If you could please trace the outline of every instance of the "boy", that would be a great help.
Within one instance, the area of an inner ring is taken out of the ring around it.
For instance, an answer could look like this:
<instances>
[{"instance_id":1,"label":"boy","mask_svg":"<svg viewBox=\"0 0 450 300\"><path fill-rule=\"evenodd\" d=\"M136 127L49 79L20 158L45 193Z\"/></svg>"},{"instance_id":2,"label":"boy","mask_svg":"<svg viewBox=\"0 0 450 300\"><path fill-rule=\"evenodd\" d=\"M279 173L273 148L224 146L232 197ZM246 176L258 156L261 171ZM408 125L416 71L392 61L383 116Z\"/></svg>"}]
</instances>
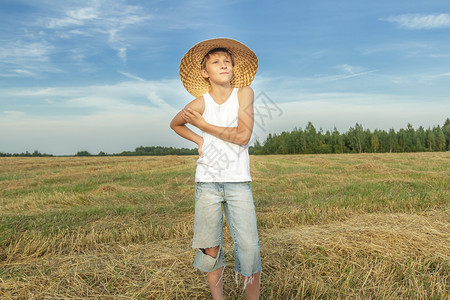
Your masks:
<instances>
[{"instance_id":1,"label":"boy","mask_svg":"<svg viewBox=\"0 0 450 300\"><path fill-rule=\"evenodd\" d=\"M225 261L222 247L223 241L223 224L222 205L226 216L234 244L236 277L240 272L244 282L247 299L259 299L261 263L255 211L250 184L251 179L249 164L248 145L253 129L253 105L254 97L253 90L249 87L256 73L258 63L256 55L248 48L239 42L231 39L213 39L198 43L185 54L180 64L180 76L184 86L196 99L191 102L173 118L170 126L177 134L197 144L199 155L195 177L195 211L193 248L198 248L194 262L194 267L206 272L213 299L223 299L223 272ZM187 122L203 131L201 137L186 127Z\"/></svg>"}]
</instances>

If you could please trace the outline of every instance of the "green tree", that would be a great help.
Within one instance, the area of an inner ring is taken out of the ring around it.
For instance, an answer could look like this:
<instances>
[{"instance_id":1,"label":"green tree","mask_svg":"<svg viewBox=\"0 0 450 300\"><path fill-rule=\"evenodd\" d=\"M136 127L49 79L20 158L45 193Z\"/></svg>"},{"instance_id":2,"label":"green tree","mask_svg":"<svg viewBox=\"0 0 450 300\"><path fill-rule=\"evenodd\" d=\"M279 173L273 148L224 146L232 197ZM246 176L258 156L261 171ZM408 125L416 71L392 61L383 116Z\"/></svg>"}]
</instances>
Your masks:
<instances>
[{"instance_id":1,"label":"green tree","mask_svg":"<svg viewBox=\"0 0 450 300\"><path fill-rule=\"evenodd\" d=\"M264 151L264 148L259 141L260 140L255 140L253 147L253 154L258 155L264 154L263 149ZM249 151L250 153L250 148Z\"/></svg>"},{"instance_id":2,"label":"green tree","mask_svg":"<svg viewBox=\"0 0 450 300\"><path fill-rule=\"evenodd\" d=\"M447 118L442 128L442 130L445 136L446 142L446 149L449 150L450 150L450 119L448 118Z\"/></svg>"},{"instance_id":3,"label":"green tree","mask_svg":"<svg viewBox=\"0 0 450 300\"><path fill-rule=\"evenodd\" d=\"M407 128L405 134L405 152L415 152L419 150L417 149L416 148L416 133L413 127L409 122L407 125Z\"/></svg>"},{"instance_id":4,"label":"green tree","mask_svg":"<svg viewBox=\"0 0 450 300\"><path fill-rule=\"evenodd\" d=\"M283 131L279 137L279 146L277 150L276 151L277 154L289 154L289 133Z\"/></svg>"},{"instance_id":5,"label":"green tree","mask_svg":"<svg viewBox=\"0 0 450 300\"><path fill-rule=\"evenodd\" d=\"M305 129L306 141L306 149L305 153L316 153L319 145L319 141L317 131L311 122L308 122L308 123Z\"/></svg>"},{"instance_id":6,"label":"green tree","mask_svg":"<svg viewBox=\"0 0 450 300\"><path fill-rule=\"evenodd\" d=\"M295 131L295 141L296 153L302 154L306 153L306 134L301 128Z\"/></svg>"},{"instance_id":7,"label":"green tree","mask_svg":"<svg viewBox=\"0 0 450 300\"><path fill-rule=\"evenodd\" d=\"M275 145L274 138L270 132L266 139L264 143L264 149L263 154L274 154L276 149L275 150Z\"/></svg>"},{"instance_id":8,"label":"green tree","mask_svg":"<svg viewBox=\"0 0 450 300\"><path fill-rule=\"evenodd\" d=\"M436 140L436 150L439 151L445 151L446 149L446 141L444 133L440 126L437 126L434 131L435 132Z\"/></svg>"},{"instance_id":9,"label":"green tree","mask_svg":"<svg viewBox=\"0 0 450 300\"><path fill-rule=\"evenodd\" d=\"M434 132L433 132L430 128L426 130L426 146L429 151L433 151L435 147L436 143L436 140Z\"/></svg>"},{"instance_id":10,"label":"green tree","mask_svg":"<svg viewBox=\"0 0 450 300\"><path fill-rule=\"evenodd\" d=\"M76 156L91 156L91 152L90 154L89 152L84 150L85 151L80 151L76 153Z\"/></svg>"},{"instance_id":11,"label":"green tree","mask_svg":"<svg viewBox=\"0 0 450 300\"><path fill-rule=\"evenodd\" d=\"M380 152L386 153L384 152L389 152L389 137L388 133L384 130L380 130L376 132L379 138L379 146Z\"/></svg>"},{"instance_id":12,"label":"green tree","mask_svg":"<svg viewBox=\"0 0 450 300\"><path fill-rule=\"evenodd\" d=\"M380 143L378 134L379 133L375 131L371 136L371 145L373 152L377 153L378 151L379 153Z\"/></svg>"},{"instance_id":13,"label":"green tree","mask_svg":"<svg viewBox=\"0 0 450 300\"><path fill-rule=\"evenodd\" d=\"M416 134L416 147L417 151L425 151L426 139L426 134L424 128L421 126L417 129Z\"/></svg>"},{"instance_id":14,"label":"green tree","mask_svg":"<svg viewBox=\"0 0 450 300\"><path fill-rule=\"evenodd\" d=\"M346 132L341 134L334 126L333 131L328 130L325 132L321 127L318 131L310 121L304 130L296 128L290 132L285 131L280 134L269 134L265 141L262 145L257 142L252 150L256 154L285 154L332 153L362 153L373 152L377 153L388 152L406 152L429 151L444 151L450 147L450 119L447 119L442 128L438 126L425 130L421 125L416 131L409 122L406 129L401 129L397 132L392 128L388 131L375 129L372 133L369 129L364 130L361 124L357 123ZM254 149L260 149L255 152Z\"/></svg>"},{"instance_id":15,"label":"green tree","mask_svg":"<svg viewBox=\"0 0 450 300\"><path fill-rule=\"evenodd\" d=\"M356 123L355 128L351 127L349 130L348 134L349 138L350 146L353 152L363 153L364 137L364 131L362 125Z\"/></svg>"},{"instance_id":16,"label":"green tree","mask_svg":"<svg viewBox=\"0 0 450 300\"><path fill-rule=\"evenodd\" d=\"M388 137L389 147L389 152L396 152L398 148L398 142L397 135L394 129L392 127L389 131Z\"/></svg>"},{"instance_id":17,"label":"green tree","mask_svg":"<svg viewBox=\"0 0 450 300\"><path fill-rule=\"evenodd\" d=\"M406 151L407 143L407 134L406 130L402 128L402 129L399 130L397 134L398 149L400 152L404 152Z\"/></svg>"},{"instance_id":18,"label":"green tree","mask_svg":"<svg viewBox=\"0 0 450 300\"><path fill-rule=\"evenodd\" d=\"M332 148L334 153L344 153L344 141L343 137L339 132L335 126L334 129L331 135L331 140Z\"/></svg>"}]
</instances>

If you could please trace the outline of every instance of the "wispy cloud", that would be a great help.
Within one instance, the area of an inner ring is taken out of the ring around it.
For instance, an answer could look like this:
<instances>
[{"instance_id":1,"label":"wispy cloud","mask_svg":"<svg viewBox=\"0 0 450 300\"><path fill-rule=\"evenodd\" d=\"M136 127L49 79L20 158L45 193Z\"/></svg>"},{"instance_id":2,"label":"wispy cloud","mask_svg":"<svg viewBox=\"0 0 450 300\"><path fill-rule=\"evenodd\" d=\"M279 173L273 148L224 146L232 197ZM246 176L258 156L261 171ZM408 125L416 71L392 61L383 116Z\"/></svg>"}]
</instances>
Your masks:
<instances>
[{"instance_id":1,"label":"wispy cloud","mask_svg":"<svg viewBox=\"0 0 450 300\"><path fill-rule=\"evenodd\" d=\"M426 15L422 14L403 14L401 15L393 16L386 18L380 20L393 23L397 23L401 28L410 29L431 29L446 28L450 28L450 14L430 14Z\"/></svg>"},{"instance_id":2,"label":"wispy cloud","mask_svg":"<svg viewBox=\"0 0 450 300\"><path fill-rule=\"evenodd\" d=\"M0 73L0 77L6 77L4 78L11 77L37 77L37 74L29 70L17 69L13 69L11 70L7 70L7 72L5 73Z\"/></svg>"},{"instance_id":3,"label":"wispy cloud","mask_svg":"<svg viewBox=\"0 0 450 300\"><path fill-rule=\"evenodd\" d=\"M142 7L121 2L97 1L79 4L74 1L58 6L48 5L46 16L26 21L23 28L17 28L17 34L2 37L0 45L0 77L8 78L17 77L42 77L43 73L58 73L67 68L62 65L73 62L80 66L87 58L97 54L106 46L114 50L122 61L127 61L127 53L134 41L131 33L153 17ZM67 60L55 60L54 57L66 54Z\"/></svg>"},{"instance_id":4,"label":"wispy cloud","mask_svg":"<svg viewBox=\"0 0 450 300\"><path fill-rule=\"evenodd\" d=\"M51 52L54 47L45 42L35 42L27 43L23 41L14 41L16 42L9 43L3 46L0 46L0 59L5 61L13 59L27 59L40 60L40 61L49 59L47 57Z\"/></svg>"},{"instance_id":5,"label":"wispy cloud","mask_svg":"<svg viewBox=\"0 0 450 300\"><path fill-rule=\"evenodd\" d=\"M440 47L439 44L428 42L426 43L418 41L410 40L401 41L389 43L370 45L370 47L366 47L361 49L361 53L364 55L370 55L385 52L398 52L405 56L409 57L426 56L432 56L434 51Z\"/></svg>"},{"instance_id":6,"label":"wispy cloud","mask_svg":"<svg viewBox=\"0 0 450 300\"><path fill-rule=\"evenodd\" d=\"M94 85L70 87L12 88L0 88L0 95L11 100L17 99L34 106L15 109L0 106L0 128L14 128L14 131L0 131L0 139L4 145L13 145L0 150L6 152L20 152L37 149L42 152L60 154L73 154L83 149L95 154L101 150L109 153L132 149L141 145L171 145L187 147L196 146L179 138L169 127L170 120L192 97L184 90L179 79L154 81L141 81L137 76L121 71L124 76L134 79L113 85ZM418 125L434 124L445 119L449 104L431 105L420 105L420 97L385 94L365 91L327 92L320 87L316 90L302 90L302 85L313 86L316 79L284 77L272 78L259 74L252 85L256 95L263 91L284 111L282 117L267 119L263 129L257 132L262 141L268 133L279 132L306 125L307 121L312 121L314 125L319 125L326 130L335 127L344 131L358 122L369 128L400 128L413 121ZM357 74L364 73L364 67L348 65L335 66L344 72ZM60 113L56 115L35 114L35 108L48 110L57 109ZM441 73L436 76L448 78L449 73Z\"/></svg>"},{"instance_id":7,"label":"wispy cloud","mask_svg":"<svg viewBox=\"0 0 450 300\"><path fill-rule=\"evenodd\" d=\"M20 119L24 117L25 115L25 113L21 111L13 111L5 110L7 111L3 111L2 113L6 118L11 119Z\"/></svg>"},{"instance_id":8,"label":"wispy cloud","mask_svg":"<svg viewBox=\"0 0 450 300\"><path fill-rule=\"evenodd\" d=\"M113 3L106 1L99 2L94 2L86 6L73 8L68 8L57 16L49 17L40 19L38 23L48 30L61 31L60 36L64 38L69 38L73 35L81 35L96 38L106 37L107 41L111 48L117 51L117 55L125 62L127 58L127 50L131 45L124 33L128 29L133 26L144 23L152 18L142 7L124 4L115 2Z\"/></svg>"},{"instance_id":9,"label":"wispy cloud","mask_svg":"<svg viewBox=\"0 0 450 300\"><path fill-rule=\"evenodd\" d=\"M145 80L135 75L125 72L119 71L119 73L131 79L136 80L142 82L146 81Z\"/></svg>"},{"instance_id":10,"label":"wispy cloud","mask_svg":"<svg viewBox=\"0 0 450 300\"><path fill-rule=\"evenodd\" d=\"M124 150L131 150L140 145L176 145L186 147L195 147L191 142L182 141L169 127L170 120L191 98L184 89L180 81L176 80L146 81L136 80L122 82L114 85L90 86L23 88L0 88L0 94L6 101L14 101L19 100L26 105L14 110L10 109L8 105L4 106L0 103L0 128L14 128L14 130L0 130L1 152L21 152L37 149L45 153L66 154L73 154L80 150L87 150L93 153L97 153L101 150L108 152L120 152ZM56 110L60 113L47 115L41 111Z\"/></svg>"},{"instance_id":11,"label":"wispy cloud","mask_svg":"<svg viewBox=\"0 0 450 300\"><path fill-rule=\"evenodd\" d=\"M364 67L356 66L345 64L341 65L339 65L334 68L336 68L342 70L344 74L335 75L330 77L330 80L334 80L332 81L346 79L370 74L375 72L375 70L368 71L364 71Z\"/></svg>"},{"instance_id":12,"label":"wispy cloud","mask_svg":"<svg viewBox=\"0 0 450 300\"><path fill-rule=\"evenodd\" d=\"M432 85L444 80L447 81L450 77L450 72L444 72L446 73L432 74L424 74L420 75L419 79L421 83L429 85Z\"/></svg>"},{"instance_id":13,"label":"wispy cloud","mask_svg":"<svg viewBox=\"0 0 450 300\"><path fill-rule=\"evenodd\" d=\"M49 18L46 27L52 29L67 27L74 26L80 26L84 25L88 21L97 19L98 15L96 9L93 7L86 7L84 8L80 8L67 11L64 17L53 18Z\"/></svg>"},{"instance_id":14,"label":"wispy cloud","mask_svg":"<svg viewBox=\"0 0 450 300\"><path fill-rule=\"evenodd\" d=\"M342 64L344 65L337 65L336 68L339 69L340 69L346 73L351 74L359 73L362 72L363 68L359 66L350 65L346 64Z\"/></svg>"},{"instance_id":15,"label":"wispy cloud","mask_svg":"<svg viewBox=\"0 0 450 300\"><path fill-rule=\"evenodd\" d=\"M13 30L9 29L1 34L0 47L0 78L32 77L37 78L51 78L51 73L65 72L69 76L87 73L101 72L102 68L106 69L116 62L109 60L103 67L94 67L99 65L96 56L111 59L110 48L119 60L126 63L129 59L131 49L138 52L145 49L146 53L161 52L166 49L163 42L157 42L163 32L173 32L172 24L180 30L185 30L198 26L200 7L204 8L204 2L188 1L175 5L164 4L160 1L137 1L119 0L115 1L99 0L69 0L57 3L49 0L43 0L37 4L30 4L36 7L34 11L25 11ZM207 9L212 9L210 4Z\"/></svg>"},{"instance_id":16,"label":"wispy cloud","mask_svg":"<svg viewBox=\"0 0 450 300\"><path fill-rule=\"evenodd\" d=\"M17 41L6 43L0 46L0 66L1 70L0 77L37 77L37 74L44 72L61 72L56 68L50 65L50 56L55 50L54 46L45 41L26 41L20 40Z\"/></svg>"},{"instance_id":17,"label":"wispy cloud","mask_svg":"<svg viewBox=\"0 0 450 300\"><path fill-rule=\"evenodd\" d=\"M45 104L51 103L60 107L58 108L69 110L74 107L89 109L83 113L90 114L94 114L100 112L124 112L144 114L153 109L162 109L173 113L187 103L176 103L182 99L189 100L190 98L182 86L179 80L146 81L140 78L124 72L120 72L126 76L135 79L132 81L125 81L117 84L107 85L99 85L64 87L56 87L34 88L25 89L21 88L0 88L0 94L6 98L11 99L21 99L26 102L38 105L42 99L46 99Z\"/></svg>"}]
</instances>

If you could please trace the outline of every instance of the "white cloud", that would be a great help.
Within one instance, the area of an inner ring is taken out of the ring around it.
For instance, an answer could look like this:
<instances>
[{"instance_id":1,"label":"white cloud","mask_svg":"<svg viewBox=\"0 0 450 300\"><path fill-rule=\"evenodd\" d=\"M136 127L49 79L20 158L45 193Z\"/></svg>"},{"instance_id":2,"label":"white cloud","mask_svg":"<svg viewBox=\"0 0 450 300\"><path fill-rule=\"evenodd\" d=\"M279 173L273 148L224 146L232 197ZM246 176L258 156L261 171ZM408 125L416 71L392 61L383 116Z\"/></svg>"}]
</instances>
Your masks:
<instances>
[{"instance_id":1,"label":"white cloud","mask_svg":"<svg viewBox=\"0 0 450 300\"><path fill-rule=\"evenodd\" d=\"M147 81L128 73L120 72L132 80L113 85L66 87L14 88L0 88L0 94L6 99L32 105L31 110L26 110L27 105L15 110L0 107L0 128L11 128L11 130L0 131L0 152L20 152L37 150L41 152L57 154L74 154L78 151L85 150L95 154L101 151L116 153L143 145L156 145L195 148L194 144L179 137L169 127L169 122L177 112L193 98L184 89L179 79L155 81ZM325 130L331 130L336 126L341 133L346 131L357 122L370 129L406 128L407 123L426 127L442 124L450 111L449 101L433 102L424 102L419 96L386 94L354 91L337 93L301 89L298 84L304 83L307 78L273 78L259 74L252 85L257 97L263 91L268 97L267 104L277 111L262 121L260 115L255 117L255 134L262 142L268 133L289 131L296 127L305 127L308 121ZM351 71L362 71L357 67L342 65L341 69ZM448 78L448 73L439 73L440 78ZM259 97L255 102L255 106L263 105ZM58 114L52 113L45 115L47 110L57 110ZM313 85L314 77L305 86Z\"/></svg>"},{"instance_id":2,"label":"white cloud","mask_svg":"<svg viewBox=\"0 0 450 300\"><path fill-rule=\"evenodd\" d=\"M52 17L42 20L46 27L50 29L57 29L66 27L77 26L81 26L86 24L90 20L94 20L98 18L97 7L81 7L83 8L70 9L66 11L64 16L58 17Z\"/></svg>"},{"instance_id":3,"label":"white cloud","mask_svg":"<svg viewBox=\"0 0 450 300\"><path fill-rule=\"evenodd\" d=\"M5 110L7 111L3 111L3 114L6 118L10 119L14 119L23 118L25 115L26 114L22 111L13 111Z\"/></svg>"},{"instance_id":4,"label":"white cloud","mask_svg":"<svg viewBox=\"0 0 450 300\"><path fill-rule=\"evenodd\" d=\"M104 0L84 0L78 1L70 0L57 2L48 0L45 0L29 4L36 6L35 11L23 12L23 18L17 21L14 30L7 29L0 44L0 77L33 77L42 79L55 73L66 72L69 76L78 72L101 72L102 67L94 68L98 61L88 59L102 55L109 58L109 52L105 48L112 49L122 62L127 62L131 50L141 51L145 49L146 53L159 52L166 50L165 43L156 41L162 32L172 32L171 25L180 24L179 30L186 30L198 23L199 7L204 8L204 4L186 1L178 5L164 4L159 1L154 2L132 2L125 0L110 1ZM208 4L208 9L212 9L213 5ZM22 73L14 70L25 70Z\"/></svg>"},{"instance_id":5,"label":"white cloud","mask_svg":"<svg viewBox=\"0 0 450 300\"><path fill-rule=\"evenodd\" d=\"M124 61L126 61L127 57L127 48L125 47L117 47L119 48L113 47L113 50L114 48L117 52L117 55Z\"/></svg>"},{"instance_id":6,"label":"white cloud","mask_svg":"<svg viewBox=\"0 0 450 300\"><path fill-rule=\"evenodd\" d=\"M17 69L12 69L14 70L9 70L8 69L9 73L0 73L0 77L37 77L37 74L29 70Z\"/></svg>"},{"instance_id":7,"label":"white cloud","mask_svg":"<svg viewBox=\"0 0 450 300\"><path fill-rule=\"evenodd\" d=\"M420 14L402 14L404 15L393 16L380 20L393 23L397 23L401 27L407 29L427 29L446 28L450 28L450 14L430 14L426 15Z\"/></svg>"},{"instance_id":8,"label":"white cloud","mask_svg":"<svg viewBox=\"0 0 450 300\"><path fill-rule=\"evenodd\" d=\"M370 74L375 72L375 70L369 71L364 71L363 67L345 64L341 65L334 67L342 71L344 74L335 75L327 76L331 81L346 79L361 76Z\"/></svg>"},{"instance_id":9,"label":"white cloud","mask_svg":"<svg viewBox=\"0 0 450 300\"><path fill-rule=\"evenodd\" d=\"M116 153L133 149L141 145L170 145L177 142L176 134L171 132L169 125L171 113L163 110L155 109L140 113L125 112L119 113L98 114L79 117L67 117L51 118L18 116L14 118L0 118L0 127L14 129L0 132L0 152L17 153L38 150L45 153L60 154L74 154L83 149L95 154L101 151Z\"/></svg>"},{"instance_id":10,"label":"white cloud","mask_svg":"<svg viewBox=\"0 0 450 300\"><path fill-rule=\"evenodd\" d=\"M60 70L51 65L50 57L55 50L54 46L44 41L37 42L35 41L27 41L19 40L17 41L11 42L0 45L0 61L1 77L36 77L43 72L60 72Z\"/></svg>"},{"instance_id":11,"label":"white cloud","mask_svg":"<svg viewBox=\"0 0 450 300\"><path fill-rule=\"evenodd\" d=\"M428 42L426 43L415 41L406 40L406 41L395 42L387 44L382 44L372 45L361 50L363 55L369 55L381 53L386 52L397 52L401 53L404 57L413 57L434 56L433 51L442 47L438 44ZM449 55L446 52L445 55Z\"/></svg>"},{"instance_id":12,"label":"white cloud","mask_svg":"<svg viewBox=\"0 0 450 300\"><path fill-rule=\"evenodd\" d=\"M45 42L32 42L17 41L5 44L0 47L0 59L5 61L25 58L26 59L43 60L47 60L47 56L51 53L54 47Z\"/></svg>"},{"instance_id":13,"label":"white cloud","mask_svg":"<svg viewBox=\"0 0 450 300\"><path fill-rule=\"evenodd\" d=\"M0 93L7 99L11 99L32 105L31 111L22 111L2 110L0 102L0 128L10 128L0 132L0 152L18 153L37 150L44 153L61 154L74 154L78 151L85 150L95 154L101 151L116 153L126 150L131 150L141 145L155 145L185 147L194 147L195 145L178 137L169 127L170 120L191 98L183 89L181 82L177 80L147 81L128 81L113 85L66 87L48 87L24 89L20 88L1 88ZM48 109L58 109L58 114L53 113L46 115Z\"/></svg>"},{"instance_id":14,"label":"white cloud","mask_svg":"<svg viewBox=\"0 0 450 300\"><path fill-rule=\"evenodd\" d=\"M432 98L416 95L412 92L408 94L383 93L377 90L367 91L363 88L358 91L354 88L344 92L327 92L320 89L328 85L324 80L331 81L333 76L323 76L319 78L300 78L284 77L272 78L259 74L252 85L256 95L263 91L269 98L271 102L275 103L282 112L281 116L265 117L265 126L255 126L255 133L262 141L268 133L289 131L296 127L305 127L309 120L317 127L321 127L325 130L331 130L336 126L341 133L346 131L357 122L372 130L377 129L405 128L408 123L418 126L428 127L442 124L448 116L450 105L447 92L440 96L438 91ZM399 86L408 85L424 85L419 83L426 79L416 75L410 77L398 76L402 81ZM371 80L393 80L391 76L380 75ZM441 73L438 78L447 78L448 73ZM255 106L262 104L255 100ZM264 113L264 106L259 110ZM342 66L344 70L349 66ZM256 122L259 117L254 117ZM342 82L338 85L342 88ZM275 113L277 108L273 107ZM349 69L359 71L359 69Z\"/></svg>"},{"instance_id":15,"label":"white cloud","mask_svg":"<svg viewBox=\"0 0 450 300\"><path fill-rule=\"evenodd\" d=\"M437 77L450 77L450 72L448 72L446 73L438 74Z\"/></svg>"},{"instance_id":16,"label":"white cloud","mask_svg":"<svg viewBox=\"0 0 450 300\"><path fill-rule=\"evenodd\" d=\"M86 8L81 8L69 11L67 13L68 16L78 20L88 20L97 19L98 17L98 12L96 8L92 7L84 7Z\"/></svg>"},{"instance_id":17,"label":"white cloud","mask_svg":"<svg viewBox=\"0 0 450 300\"><path fill-rule=\"evenodd\" d=\"M79 25L83 25L83 22L80 20L75 19L71 18L65 18L63 19L51 19L48 21L47 28L52 29L54 29L64 27Z\"/></svg>"},{"instance_id":18,"label":"white cloud","mask_svg":"<svg viewBox=\"0 0 450 300\"><path fill-rule=\"evenodd\" d=\"M61 16L50 17L42 19L38 22L43 25L48 29L58 31L63 30L59 37L65 38L69 38L73 35L79 35L88 36L97 39L103 36L107 38L107 41L111 48L117 51L118 57L125 61L127 50L130 47L129 36L124 34L124 31L131 29L139 24L143 24L153 18L142 7L124 4L119 2L97 1L86 6L66 9Z\"/></svg>"},{"instance_id":19,"label":"white cloud","mask_svg":"<svg viewBox=\"0 0 450 300\"><path fill-rule=\"evenodd\" d=\"M13 71L20 76L30 77L37 76L34 73L28 70L25 70L17 69Z\"/></svg>"},{"instance_id":20,"label":"white cloud","mask_svg":"<svg viewBox=\"0 0 450 300\"><path fill-rule=\"evenodd\" d=\"M362 68L357 66L347 65L349 64L342 64L344 65L339 65L335 67L339 69L340 69L347 73L354 74L362 71Z\"/></svg>"},{"instance_id":21,"label":"white cloud","mask_svg":"<svg viewBox=\"0 0 450 300\"><path fill-rule=\"evenodd\" d=\"M64 87L31 88L27 89L0 89L0 93L5 97L14 99L19 99L36 103L39 99L46 99L53 103L58 103L62 107L94 108L99 109L104 112L146 112L146 109L155 108L169 110L173 112L179 108L184 106L183 102L177 103L180 99L191 99L184 90L179 80L146 81L142 79L126 73L123 73L135 81L127 81L112 85L100 85L86 86Z\"/></svg>"},{"instance_id":22,"label":"white cloud","mask_svg":"<svg viewBox=\"0 0 450 300\"><path fill-rule=\"evenodd\" d=\"M290 131L295 127L305 127L308 121L312 122L316 128L322 127L325 130L331 130L336 126L339 131L344 132L357 123L361 124L366 128L387 130L391 128L397 129L404 128L409 123L416 127L422 126L426 127L443 124L448 115L446 112L450 110L449 104L435 105L425 105L418 103L413 100L407 100L401 97L396 98L390 95L374 95L324 94L322 95L312 95L307 97L312 100L307 101L286 103L280 104L283 114L279 119L268 123L267 132L280 132L284 130Z\"/></svg>"},{"instance_id":23,"label":"white cloud","mask_svg":"<svg viewBox=\"0 0 450 300\"><path fill-rule=\"evenodd\" d=\"M445 72L447 73L431 74L424 74L420 76L419 80L425 84L433 84L442 80L448 80L448 79L450 76L450 72Z\"/></svg>"},{"instance_id":24,"label":"white cloud","mask_svg":"<svg viewBox=\"0 0 450 300\"><path fill-rule=\"evenodd\" d=\"M135 75L125 72L119 71L119 73L131 79L139 81L144 82L145 80Z\"/></svg>"}]
</instances>

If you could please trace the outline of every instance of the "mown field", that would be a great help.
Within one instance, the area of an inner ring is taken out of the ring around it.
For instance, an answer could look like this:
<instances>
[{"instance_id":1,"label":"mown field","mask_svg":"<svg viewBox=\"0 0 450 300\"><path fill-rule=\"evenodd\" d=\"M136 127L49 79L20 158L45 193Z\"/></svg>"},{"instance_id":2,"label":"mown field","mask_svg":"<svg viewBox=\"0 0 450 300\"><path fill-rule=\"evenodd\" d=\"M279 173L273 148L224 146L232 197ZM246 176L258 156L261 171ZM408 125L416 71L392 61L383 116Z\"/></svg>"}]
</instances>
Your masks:
<instances>
[{"instance_id":1,"label":"mown field","mask_svg":"<svg viewBox=\"0 0 450 300\"><path fill-rule=\"evenodd\" d=\"M263 269L261 299L449 299L450 292L450 152L442 153L326 155L251 156L254 196L258 219ZM0 299L207 299L209 295L205 275L191 267L195 251L190 248L193 229L193 211L195 156L167 157L106 157L0 158ZM226 299L243 299L242 284L235 286L232 243L227 232L224 244L228 265L224 270Z\"/></svg>"}]
</instances>

